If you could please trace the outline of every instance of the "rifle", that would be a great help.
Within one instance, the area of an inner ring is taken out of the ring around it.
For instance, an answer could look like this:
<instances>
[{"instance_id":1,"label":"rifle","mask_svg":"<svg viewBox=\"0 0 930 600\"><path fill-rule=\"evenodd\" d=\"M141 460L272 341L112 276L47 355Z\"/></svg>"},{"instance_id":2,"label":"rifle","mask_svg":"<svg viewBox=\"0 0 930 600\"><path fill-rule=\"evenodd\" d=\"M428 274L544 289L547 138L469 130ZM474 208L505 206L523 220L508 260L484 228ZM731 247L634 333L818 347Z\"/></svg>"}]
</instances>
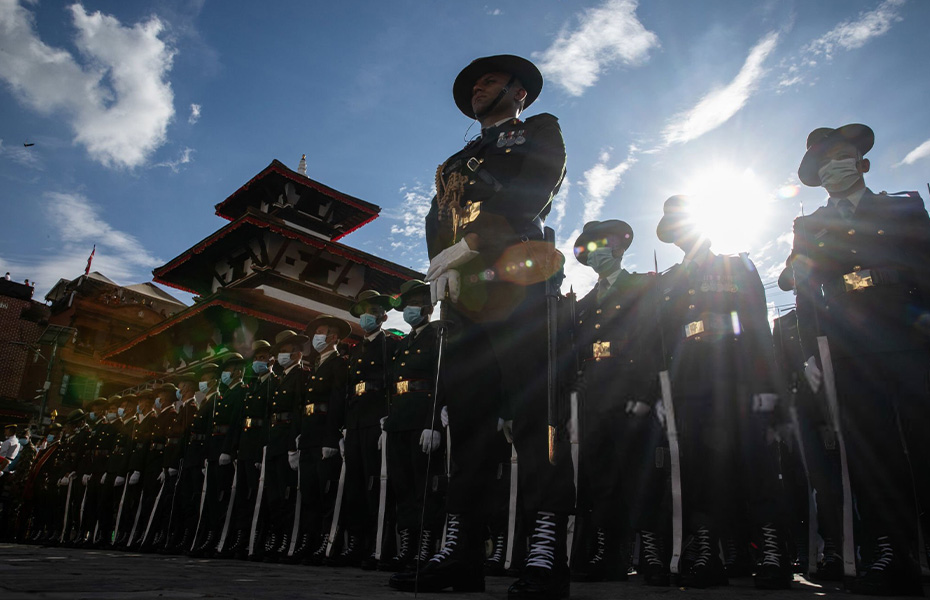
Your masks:
<instances>
[{"instance_id":1,"label":"rifle","mask_svg":"<svg viewBox=\"0 0 930 600\"><path fill-rule=\"evenodd\" d=\"M545 280L547 344L547 386L548 440L548 456L550 464L555 465L557 460L557 445L559 441L559 430L562 415L561 398L558 387L558 304L560 292L552 276ZM544 228L544 240L555 248L555 231L549 227Z\"/></svg>"}]
</instances>

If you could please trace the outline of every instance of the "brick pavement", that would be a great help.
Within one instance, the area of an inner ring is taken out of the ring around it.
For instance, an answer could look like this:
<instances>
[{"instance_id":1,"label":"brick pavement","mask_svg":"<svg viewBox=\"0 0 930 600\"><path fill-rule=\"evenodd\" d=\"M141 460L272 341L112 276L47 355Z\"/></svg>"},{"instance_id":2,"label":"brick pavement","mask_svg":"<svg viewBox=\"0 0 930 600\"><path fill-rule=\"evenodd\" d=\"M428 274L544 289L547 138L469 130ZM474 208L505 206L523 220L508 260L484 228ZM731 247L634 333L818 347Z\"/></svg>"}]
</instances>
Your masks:
<instances>
[{"instance_id":1,"label":"brick pavement","mask_svg":"<svg viewBox=\"0 0 930 600\"><path fill-rule=\"evenodd\" d=\"M412 599L413 595L393 591L387 585L388 574L361 570L254 563L229 560L210 560L98 550L81 550L8 544L0 544L0 600L39 599L163 599L216 598L330 600L395 600ZM791 591L755 591L750 579L735 580L730 586L708 590L684 590L677 588L653 588L644 586L635 575L628 583L572 584L572 600L594 600L619 598L680 600L697 599L757 598L767 600L829 598L845 597L850 600L866 597L848 595L835 588L820 588L798 578ZM441 600L504 600L511 577L488 577L486 594L441 594Z\"/></svg>"}]
</instances>

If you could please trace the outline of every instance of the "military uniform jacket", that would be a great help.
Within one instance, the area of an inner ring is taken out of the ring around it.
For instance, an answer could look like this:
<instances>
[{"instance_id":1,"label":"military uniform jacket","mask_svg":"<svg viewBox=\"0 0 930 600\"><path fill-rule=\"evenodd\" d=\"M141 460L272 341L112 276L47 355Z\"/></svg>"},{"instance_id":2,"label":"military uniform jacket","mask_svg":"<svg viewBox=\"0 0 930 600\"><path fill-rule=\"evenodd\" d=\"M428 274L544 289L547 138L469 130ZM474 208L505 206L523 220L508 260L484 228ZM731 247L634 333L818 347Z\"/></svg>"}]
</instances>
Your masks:
<instances>
[{"instance_id":1,"label":"military uniform jacket","mask_svg":"<svg viewBox=\"0 0 930 600\"><path fill-rule=\"evenodd\" d=\"M363 427L380 426L380 420L388 414L390 391L390 362L397 349L398 340L382 331L372 340L364 339L353 348L349 355L349 387L345 405L344 417L338 424L347 429L357 429Z\"/></svg>"},{"instance_id":2,"label":"military uniform jacket","mask_svg":"<svg viewBox=\"0 0 930 600\"><path fill-rule=\"evenodd\" d=\"M290 367L286 372L282 370L274 379L269 410L271 420L267 452L268 457L278 456L297 449L296 442L296 437L300 430L300 412L304 405L304 395L306 384L307 373L299 363Z\"/></svg>"},{"instance_id":3,"label":"military uniform jacket","mask_svg":"<svg viewBox=\"0 0 930 600\"><path fill-rule=\"evenodd\" d=\"M269 398L272 392L273 377L270 372L266 375L254 378L245 388L243 402L238 405L231 420L232 428L225 440L224 452L231 455L237 453L238 459L248 463L260 462L262 458L262 450L268 438L268 430L270 425L268 408L269 404Z\"/></svg>"},{"instance_id":4,"label":"military uniform jacket","mask_svg":"<svg viewBox=\"0 0 930 600\"><path fill-rule=\"evenodd\" d=\"M411 332L401 340L392 361L391 382L393 386L389 416L384 426L385 431L405 431L441 428L439 413L443 403L434 401L437 360L438 324L430 322L424 325L417 334Z\"/></svg>"},{"instance_id":5,"label":"military uniform jacket","mask_svg":"<svg viewBox=\"0 0 930 600\"><path fill-rule=\"evenodd\" d=\"M671 374L682 390L715 387L723 382L740 387L747 394L778 392L780 387L774 365L773 341L767 318L767 310L763 285L753 263L746 256L725 256L710 254L702 264L691 262L676 265L660 277L659 285L662 305L662 320L666 347L670 353Z\"/></svg>"},{"instance_id":6,"label":"military uniform jacket","mask_svg":"<svg viewBox=\"0 0 930 600\"><path fill-rule=\"evenodd\" d=\"M109 456L116 442L117 432L117 422L109 422L102 418L93 429L90 442L93 448L90 453L92 464L92 473L95 475L102 475L106 472Z\"/></svg>"},{"instance_id":7,"label":"military uniform jacket","mask_svg":"<svg viewBox=\"0 0 930 600\"><path fill-rule=\"evenodd\" d=\"M326 447L336 448L341 437L340 426L347 396L350 392L348 386L348 364L346 358L333 352L318 365L306 372L303 402L299 417L299 426L297 431L300 435L299 445L301 449Z\"/></svg>"},{"instance_id":8,"label":"military uniform jacket","mask_svg":"<svg viewBox=\"0 0 930 600\"><path fill-rule=\"evenodd\" d=\"M634 274L621 270L613 285L601 279L592 290L579 301L576 310L577 319L575 342L587 384L585 402L586 410L606 410L619 407L622 411L628 401L638 401L653 404L659 396L657 373L662 369L661 344L656 301L657 280L655 274ZM598 296L603 286L609 287L599 301Z\"/></svg>"},{"instance_id":9,"label":"military uniform jacket","mask_svg":"<svg viewBox=\"0 0 930 600\"><path fill-rule=\"evenodd\" d=\"M67 472L76 472L79 476L90 472L92 464L91 430L86 424L75 432L68 445L68 457Z\"/></svg>"},{"instance_id":10,"label":"military uniform jacket","mask_svg":"<svg viewBox=\"0 0 930 600\"><path fill-rule=\"evenodd\" d=\"M241 409L246 393L245 385L241 383L227 388L222 395L218 394L214 395L214 401L210 423L210 433L207 440L208 458L212 461L218 460L220 454L225 452L227 444L227 439L232 431L236 415Z\"/></svg>"},{"instance_id":11,"label":"military uniform jacket","mask_svg":"<svg viewBox=\"0 0 930 600\"><path fill-rule=\"evenodd\" d=\"M809 216L796 218L794 226L794 246L789 262L793 267L798 292L797 305L800 333L806 356L817 355L817 335L828 335L834 357L870 353L921 350L928 349L928 309L930 305L930 218L919 196L905 197L876 194L866 189L850 219L846 220L832 203L818 209Z\"/></svg>"},{"instance_id":12,"label":"military uniform jacket","mask_svg":"<svg viewBox=\"0 0 930 600\"><path fill-rule=\"evenodd\" d=\"M135 427L138 423L136 419L131 418L125 421L119 420L113 423L115 435L114 442L107 460L106 472L110 474L123 475L128 472L129 464L129 460L132 447L132 440Z\"/></svg>"},{"instance_id":13,"label":"military uniform jacket","mask_svg":"<svg viewBox=\"0 0 930 600\"><path fill-rule=\"evenodd\" d=\"M196 414L196 406L192 398L178 407L178 403L173 403L159 414L153 438L153 445L157 447L156 440L160 441L163 447L162 453L158 455L163 459L161 463L165 468L180 469L182 458L186 459L185 453L189 440L191 422Z\"/></svg>"},{"instance_id":14,"label":"military uniform jacket","mask_svg":"<svg viewBox=\"0 0 930 600\"><path fill-rule=\"evenodd\" d=\"M483 131L482 135L446 161L437 176L441 186L457 173L466 179L460 200L461 216L454 225L440 209L438 196L434 198L425 222L429 258L433 257L471 232L479 233L482 243L481 254L461 267L462 289L457 308L477 319L495 318L505 314L524 298L526 291L523 286L506 282L514 262L531 257L520 253L526 241L543 239L543 223L565 174L565 148L557 118L549 114L540 114L523 121L512 119ZM534 259L538 264L546 258L544 253ZM504 255L507 249L517 250L515 255Z\"/></svg>"},{"instance_id":15,"label":"military uniform jacket","mask_svg":"<svg viewBox=\"0 0 930 600\"><path fill-rule=\"evenodd\" d=\"M207 456L207 445L211 430L211 425L215 404L220 397L218 392L214 391L202 401L198 408L193 401L188 405L193 411L188 421L182 410L182 419L189 424L187 429L186 444L184 450L184 458L186 466L202 465Z\"/></svg>"},{"instance_id":16,"label":"military uniform jacket","mask_svg":"<svg viewBox=\"0 0 930 600\"><path fill-rule=\"evenodd\" d=\"M157 418L157 416L152 410L145 418L138 422L133 432L132 444L132 448L129 460L129 472L140 471L140 473L144 470L149 452Z\"/></svg>"}]
</instances>

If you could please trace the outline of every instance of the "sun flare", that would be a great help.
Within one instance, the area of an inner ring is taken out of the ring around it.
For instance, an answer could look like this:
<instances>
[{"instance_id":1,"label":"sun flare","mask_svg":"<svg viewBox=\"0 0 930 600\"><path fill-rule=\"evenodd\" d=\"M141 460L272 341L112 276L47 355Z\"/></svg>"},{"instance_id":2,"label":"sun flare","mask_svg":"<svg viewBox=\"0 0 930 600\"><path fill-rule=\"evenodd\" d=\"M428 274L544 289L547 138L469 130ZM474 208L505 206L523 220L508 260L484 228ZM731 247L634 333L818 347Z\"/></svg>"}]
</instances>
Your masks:
<instances>
[{"instance_id":1,"label":"sun flare","mask_svg":"<svg viewBox=\"0 0 930 600\"><path fill-rule=\"evenodd\" d=\"M751 169L741 169L726 165L716 165L711 168L702 170L700 174L689 180L682 193L688 195L691 201L689 212L699 231L711 241L714 252L731 254L750 250L759 241L759 236L766 225L770 206L771 196Z\"/></svg>"}]
</instances>

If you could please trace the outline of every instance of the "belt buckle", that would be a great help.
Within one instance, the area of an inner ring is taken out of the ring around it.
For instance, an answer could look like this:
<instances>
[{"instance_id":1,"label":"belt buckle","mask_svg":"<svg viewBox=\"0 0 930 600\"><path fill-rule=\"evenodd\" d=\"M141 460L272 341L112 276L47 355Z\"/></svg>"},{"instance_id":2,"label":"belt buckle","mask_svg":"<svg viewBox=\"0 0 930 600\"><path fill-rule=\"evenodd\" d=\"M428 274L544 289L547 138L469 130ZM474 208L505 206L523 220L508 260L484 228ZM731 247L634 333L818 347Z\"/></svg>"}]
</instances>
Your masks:
<instances>
[{"instance_id":1,"label":"belt buckle","mask_svg":"<svg viewBox=\"0 0 930 600\"><path fill-rule=\"evenodd\" d=\"M315 405L312 403L306 405L305 410L305 414L308 416L313 415L315 411Z\"/></svg>"},{"instance_id":2,"label":"belt buckle","mask_svg":"<svg viewBox=\"0 0 930 600\"><path fill-rule=\"evenodd\" d=\"M595 359L599 358L603 358L610 357L611 353L610 342L608 341L606 342L597 342L593 343L592 348L593 356Z\"/></svg>"},{"instance_id":3,"label":"belt buckle","mask_svg":"<svg viewBox=\"0 0 930 600\"><path fill-rule=\"evenodd\" d=\"M246 428L250 428L252 423L252 418L250 417L246 417L244 421L244 425Z\"/></svg>"},{"instance_id":4,"label":"belt buckle","mask_svg":"<svg viewBox=\"0 0 930 600\"><path fill-rule=\"evenodd\" d=\"M463 207L463 211L458 219L457 226L460 228L470 224L478 218L481 212L481 202L469 202Z\"/></svg>"},{"instance_id":5,"label":"belt buckle","mask_svg":"<svg viewBox=\"0 0 930 600\"><path fill-rule=\"evenodd\" d=\"M470 157L466 163L466 167L472 172L476 172L480 166L482 161L474 157Z\"/></svg>"},{"instance_id":6,"label":"belt buckle","mask_svg":"<svg viewBox=\"0 0 930 600\"><path fill-rule=\"evenodd\" d=\"M698 320L685 325L685 336L689 338L693 336L705 332L704 322L702 320Z\"/></svg>"},{"instance_id":7,"label":"belt buckle","mask_svg":"<svg viewBox=\"0 0 930 600\"><path fill-rule=\"evenodd\" d=\"M396 394L400 395L408 393L410 391L409 386L409 380L403 380L396 383Z\"/></svg>"},{"instance_id":8,"label":"belt buckle","mask_svg":"<svg viewBox=\"0 0 930 600\"><path fill-rule=\"evenodd\" d=\"M366 382L360 382L356 384L355 385L355 394L356 396L364 394L366 390Z\"/></svg>"},{"instance_id":9,"label":"belt buckle","mask_svg":"<svg viewBox=\"0 0 930 600\"><path fill-rule=\"evenodd\" d=\"M872 275L871 270L863 270L854 272L843 275L844 287L847 292L875 286Z\"/></svg>"}]
</instances>

